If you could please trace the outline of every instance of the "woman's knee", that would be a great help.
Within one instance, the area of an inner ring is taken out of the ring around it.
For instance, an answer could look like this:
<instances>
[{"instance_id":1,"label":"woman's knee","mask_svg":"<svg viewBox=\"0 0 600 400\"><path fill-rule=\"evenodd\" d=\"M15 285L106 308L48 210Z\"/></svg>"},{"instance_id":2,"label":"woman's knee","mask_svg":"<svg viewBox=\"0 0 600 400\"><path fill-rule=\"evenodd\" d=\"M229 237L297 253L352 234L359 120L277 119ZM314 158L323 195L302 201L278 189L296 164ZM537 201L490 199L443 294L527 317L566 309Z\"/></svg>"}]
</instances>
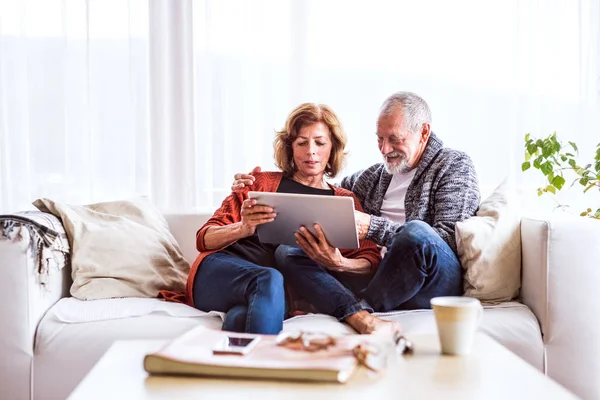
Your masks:
<instances>
[{"instance_id":1,"label":"woman's knee","mask_svg":"<svg viewBox=\"0 0 600 400\"><path fill-rule=\"evenodd\" d=\"M265 267L258 273L259 285L259 290L266 291L272 296L279 296L284 297L284 280L283 276L280 272L273 268Z\"/></svg>"},{"instance_id":2,"label":"woman's knee","mask_svg":"<svg viewBox=\"0 0 600 400\"><path fill-rule=\"evenodd\" d=\"M244 332L245 330L248 309L247 305L237 305L229 309L226 313L222 328L224 330L236 332Z\"/></svg>"}]
</instances>

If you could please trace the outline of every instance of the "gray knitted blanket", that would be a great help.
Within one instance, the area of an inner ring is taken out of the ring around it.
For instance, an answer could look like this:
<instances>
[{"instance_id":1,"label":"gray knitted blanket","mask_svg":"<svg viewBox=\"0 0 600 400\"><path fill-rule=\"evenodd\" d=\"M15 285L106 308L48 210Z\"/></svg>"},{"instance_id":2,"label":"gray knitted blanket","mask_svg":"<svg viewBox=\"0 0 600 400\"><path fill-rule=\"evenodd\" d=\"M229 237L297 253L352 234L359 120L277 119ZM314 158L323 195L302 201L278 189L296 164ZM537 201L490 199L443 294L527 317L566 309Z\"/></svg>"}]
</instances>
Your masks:
<instances>
[{"instance_id":1,"label":"gray knitted blanket","mask_svg":"<svg viewBox=\"0 0 600 400\"><path fill-rule=\"evenodd\" d=\"M37 263L36 269L38 281L41 285L45 285L50 274L54 271L59 271L66 266L70 266L70 243L60 220L53 215L37 211L22 211L14 214L0 215L0 241L8 241L14 243L21 243L28 247L28 251Z\"/></svg>"}]
</instances>

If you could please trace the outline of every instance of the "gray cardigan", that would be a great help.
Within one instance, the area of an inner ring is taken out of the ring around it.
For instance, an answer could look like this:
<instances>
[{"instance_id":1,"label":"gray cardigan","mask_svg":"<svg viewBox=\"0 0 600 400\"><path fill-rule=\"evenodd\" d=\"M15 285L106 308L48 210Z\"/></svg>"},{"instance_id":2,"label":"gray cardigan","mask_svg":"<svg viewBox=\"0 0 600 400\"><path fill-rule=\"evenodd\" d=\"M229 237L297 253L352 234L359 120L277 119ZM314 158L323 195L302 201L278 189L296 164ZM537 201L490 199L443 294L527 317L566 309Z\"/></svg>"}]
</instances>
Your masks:
<instances>
[{"instance_id":1,"label":"gray cardigan","mask_svg":"<svg viewBox=\"0 0 600 400\"><path fill-rule=\"evenodd\" d=\"M480 195L476 173L472 161L465 153L443 147L443 143L432 131L429 140L420 160L414 177L408 188L405 200L406 221L420 220L429 224L452 249L456 254L455 223L475 215L479 205ZM357 196L365 211L372 216L367 238L383 246L388 245L395 232L402 225L381 216L380 211L384 196L393 176L386 171L382 162L343 179L340 186L351 191Z\"/></svg>"}]
</instances>

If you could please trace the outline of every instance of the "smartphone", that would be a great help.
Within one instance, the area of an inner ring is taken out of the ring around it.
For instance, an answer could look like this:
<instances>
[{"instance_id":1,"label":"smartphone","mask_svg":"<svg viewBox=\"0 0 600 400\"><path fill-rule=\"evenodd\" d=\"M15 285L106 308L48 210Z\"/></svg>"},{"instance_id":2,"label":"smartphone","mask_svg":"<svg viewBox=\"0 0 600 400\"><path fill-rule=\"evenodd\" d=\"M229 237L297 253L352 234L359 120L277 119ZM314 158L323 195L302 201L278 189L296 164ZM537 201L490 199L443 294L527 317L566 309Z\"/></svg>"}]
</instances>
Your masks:
<instances>
[{"instance_id":1,"label":"smartphone","mask_svg":"<svg viewBox=\"0 0 600 400\"><path fill-rule=\"evenodd\" d=\"M222 340L217 343L213 349L213 354L223 354L246 355L256 346L260 339L260 336L246 336L226 335Z\"/></svg>"}]
</instances>

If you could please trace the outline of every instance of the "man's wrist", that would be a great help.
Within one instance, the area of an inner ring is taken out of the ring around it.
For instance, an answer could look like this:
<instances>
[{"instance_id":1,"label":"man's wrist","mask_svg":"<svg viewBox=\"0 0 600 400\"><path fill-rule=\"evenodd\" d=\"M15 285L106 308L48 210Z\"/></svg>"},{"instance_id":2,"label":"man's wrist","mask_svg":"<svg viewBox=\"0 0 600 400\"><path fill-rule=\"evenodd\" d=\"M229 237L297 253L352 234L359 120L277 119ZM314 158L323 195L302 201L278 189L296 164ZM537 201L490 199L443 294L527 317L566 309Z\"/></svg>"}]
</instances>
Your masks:
<instances>
[{"instance_id":1,"label":"man's wrist","mask_svg":"<svg viewBox=\"0 0 600 400\"><path fill-rule=\"evenodd\" d=\"M386 222L386 218L384 217L371 216L370 221L369 227L366 235L366 239L372 240L379 244L378 237L381 231L385 228Z\"/></svg>"}]
</instances>

